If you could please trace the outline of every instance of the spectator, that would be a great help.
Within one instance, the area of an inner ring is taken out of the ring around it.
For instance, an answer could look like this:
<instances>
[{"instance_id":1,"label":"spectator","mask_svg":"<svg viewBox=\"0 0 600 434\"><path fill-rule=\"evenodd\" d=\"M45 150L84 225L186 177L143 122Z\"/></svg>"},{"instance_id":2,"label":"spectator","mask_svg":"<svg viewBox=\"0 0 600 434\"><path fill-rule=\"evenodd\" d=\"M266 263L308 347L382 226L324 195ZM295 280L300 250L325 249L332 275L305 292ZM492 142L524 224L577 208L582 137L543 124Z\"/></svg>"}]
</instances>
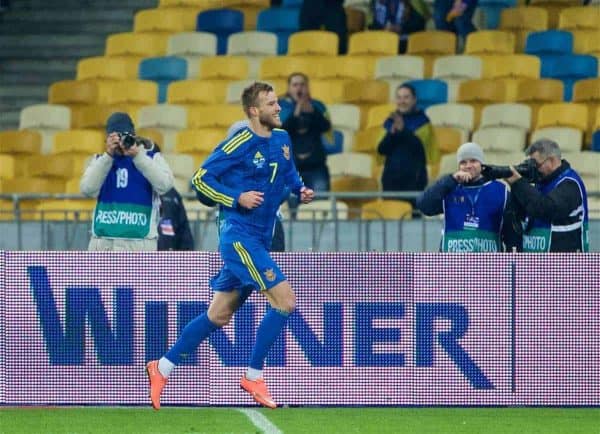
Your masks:
<instances>
[{"instance_id":1,"label":"spectator","mask_svg":"<svg viewBox=\"0 0 600 434\"><path fill-rule=\"evenodd\" d=\"M439 30L451 31L457 34L460 38L459 42L462 46L468 34L476 30L472 21L478 0L435 0L433 13L436 29Z\"/></svg>"},{"instance_id":2,"label":"spectator","mask_svg":"<svg viewBox=\"0 0 600 434\"><path fill-rule=\"evenodd\" d=\"M378 153L386 157L382 177L382 183L383 191L421 191L427 184L427 171L426 167L428 153L434 154L435 142L433 129L429 119L422 110L417 109L416 105L417 101L414 88L408 84L401 84L396 91L396 100L397 108L384 123L385 135L378 145ZM415 200L410 200L413 205L415 205Z\"/></svg>"},{"instance_id":3,"label":"spectator","mask_svg":"<svg viewBox=\"0 0 600 434\"><path fill-rule=\"evenodd\" d=\"M561 158L561 151L557 143L548 139L542 139L535 142L527 149L526 154L531 158L537 173L536 179L526 179L512 167L513 175L508 179L515 201L525 217L523 241L523 252L587 252L589 248L588 217L588 206L586 189L582 180L576 171L572 169L569 163ZM535 185L529 185L533 181Z\"/></svg>"},{"instance_id":4,"label":"spectator","mask_svg":"<svg viewBox=\"0 0 600 434\"><path fill-rule=\"evenodd\" d=\"M444 213L444 224L440 249L444 252L499 252L505 249L509 251L518 244L518 236L512 224L513 220L510 213L508 188L500 181L485 179L482 175L482 165L485 161L482 149L476 143L464 143L457 151L458 171L441 177L437 182L422 193L417 200L417 205L423 214L430 216Z\"/></svg>"},{"instance_id":5,"label":"spectator","mask_svg":"<svg viewBox=\"0 0 600 434\"><path fill-rule=\"evenodd\" d=\"M331 125L325 105L321 102L311 98L308 77L302 73L293 73L288 78L288 89L286 95L278 101L281 107L280 117L284 128L288 133L291 139L295 164L306 186L316 191L328 191L330 187L330 180L329 171L326 162L326 152L323 143L322 135L331 129Z\"/></svg>"},{"instance_id":6,"label":"spectator","mask_svg":"<svg viewBox=\"0 0 600 434\"><path fill-rule=\"evenodd\" d=\"M96 156L87 167L80 182L81 191L84 195L97 198L92 224L92 235L88 250L157 250L157 229L160 201L160 197L173 187L173 175L167 163L149 140L136 137L133 123L127 113L112 113L107 122L106 152Z\"/></svg>"},{"instance_id":7,"label":"spectator","mask_svg":"<svg viewBox=\"0 0 600 434\"><path fill-rule=\"evenodd\" d=\"M185 209L182 198L175 188L171 188L168 192L161 196L160 219L158 227L158 250L166 250L189 251L194 249L194 241Z\"/></svg>"},{"instance_id":8,"label":"spectator","mask_svg":"<svg viewBox=\"0 0 600 434\"><path fill-rule=\"evenodd\" d=\"M347 48L348 31L347 27L346 14L343 4L344 0L304 0L300 9L299 30L327 30L336 33L339 39L339 54L346 54Z\"/></svg>"},{"instance_id":9,"label":"spectator","mask_svg":"<svg viewBox=\"0 0 600 434\"><path fill-rule=\"evenodd\" d=\"M400 36L399 49L399 53L405 53L407 45L408 35L412 33L425 30L426 22L430 15L427 4L420 0L371 0L371 4L372 22L369 28L375 30L388 30L396 33Z\"/></svg>"}]
</instances>

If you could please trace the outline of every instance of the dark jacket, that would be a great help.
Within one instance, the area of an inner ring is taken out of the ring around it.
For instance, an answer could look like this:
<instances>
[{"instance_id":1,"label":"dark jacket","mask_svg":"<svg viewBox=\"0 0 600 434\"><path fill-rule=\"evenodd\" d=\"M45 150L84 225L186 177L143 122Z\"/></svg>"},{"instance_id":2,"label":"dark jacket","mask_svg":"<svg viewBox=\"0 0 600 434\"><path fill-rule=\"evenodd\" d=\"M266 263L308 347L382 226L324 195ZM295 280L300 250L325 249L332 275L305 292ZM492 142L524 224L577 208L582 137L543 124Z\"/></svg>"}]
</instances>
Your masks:
<instances>
[{"instance_id":1,"label":"dark jacket","mask_svg":"<svg viewBox=\"0 0 600 434\"><path fill-rule=\"evenodd\" d=\"M158 250L194 250L194 242L184 205L181 197L176 190L173 188L165 194L161 196L161 215L158 227Z\"/></svg>"},{"instance_id":2,"label":"dark jacket","mask_svg":"<svg viewBox=\"0 0 600 434\"><path fill-rule=\"evenodd\" d=\"M281 120L283 124L282 128L288 132L292 141L292 146L296 168L301 172L305 170L312 170L326 165L326 152L322 140L322 134L330 130L331 124L328 118L325 105L317 100L311 100L314 109L312 113L307 113L303 112L298 116L294 116L294 111L297 104L289 95L278 101L282 109L280 115Z\"/></svg>"},{"instance_id":3,"label":"dark jacket","mask_svg":"<svg viewBox=\"0 0 600 434\"><path fill-rule=\"evenodd\" d=\"M400 0L371 0L371 12L373 15L373 20L369 28L375 30L379 30L384 29L387 23L401 26L401 34L404 35L425 30L426 21L430 15L426 3L419 0L406 1ZM404 4L401 17L398 14L401 2Z\"/></svg>"},{"instance_id":4,"label":"dark jacket","mask_svg":"<svg viewBox=\"0 0 600 434\"><path fill-rule=\"evenodd\" d=\"M586 199L585 190L582 192L577 182L570 178L566 178L545 195L540 190L547 186L571 168L567 161L563 160L561 166L548 176L533 186L524 178L517 180L511 187L512 194L519 208L519 214L523 217L527 217L530 225L533 219L545 220L553 225L571 225L580 217L573 215L573 211L584 205L582 200ZM574 231L564 232L553 232L550 246L550 252L573 252L582 251L582 228ZM587 212L587 203L584 208Z\"/></svg>"}]
</instances>

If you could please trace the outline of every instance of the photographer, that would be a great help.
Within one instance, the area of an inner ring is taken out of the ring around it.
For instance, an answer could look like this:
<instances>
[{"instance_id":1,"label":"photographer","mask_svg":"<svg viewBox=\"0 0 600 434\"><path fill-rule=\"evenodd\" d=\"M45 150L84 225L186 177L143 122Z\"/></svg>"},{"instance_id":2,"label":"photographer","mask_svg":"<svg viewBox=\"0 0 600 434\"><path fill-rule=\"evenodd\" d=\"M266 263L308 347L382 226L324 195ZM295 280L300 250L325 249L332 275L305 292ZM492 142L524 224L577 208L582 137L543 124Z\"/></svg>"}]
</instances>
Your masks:
<instances>
[{"instance_id":1,"label":"photographer","mask_svg":"<svg viewBox=\"0 0 600 434\"><path fill-rule=\"evenodd\" d=\"M161 195L173 188L173 175L168 165L151 141L135 136L135 129L131 118L125 113L112 113L108 119L106 128L107 136L105 153L95 156L86 169L80 182L80 189L84 195L97 198L92 224L92 234L88 250L157 250L157 226Z\"/></svg>"},{"instance_id":2,"label":"photographer","mask_svg":"<svg viewBox=\"0 0 600 434\"><path fill-rule=\"evenodd\" d=\"M520 240L514 230L509 217L509 193L506 185L498 181L485 179L481 174L484 161L484 153L476 143L464 143L457 151L458 172L441 177L434 185L425 190L417 199L417 207L426 215L431 216L444 213L444 227L442 232L441 251L446 252L500 252L517 246Z\"/></svg>"},{"instance_id":3,"label":"photographer","mask_svg":"<svg viewBox=\"0 0 600 434\"><path fill-rule=\"evenodd\" d=\"M586 189L579 175L571 168L569 163L561 158L561 152L557 143L548 139L542 139L535 142L525 152L530 158L531 165L536 167L533 179L527 179L520 167L511 167L512 175L505 180L510 184L513 197L525 216L523 243L523 252L587 252L589 247L588 228L588 209ZM534 181L534 186L529 184Z\"/></svg>"}]
</instances>

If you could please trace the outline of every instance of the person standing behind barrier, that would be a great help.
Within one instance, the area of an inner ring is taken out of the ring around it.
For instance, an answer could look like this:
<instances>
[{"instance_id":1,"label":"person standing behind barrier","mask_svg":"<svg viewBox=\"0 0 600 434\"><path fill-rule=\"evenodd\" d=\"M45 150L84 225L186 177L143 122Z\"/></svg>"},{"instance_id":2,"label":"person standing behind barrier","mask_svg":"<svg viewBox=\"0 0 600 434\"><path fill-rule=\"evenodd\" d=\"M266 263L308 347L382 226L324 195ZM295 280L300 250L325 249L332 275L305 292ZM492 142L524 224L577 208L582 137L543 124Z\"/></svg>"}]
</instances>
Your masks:
<instances>
[{"instance_id":1,"label":"person standing behind barrier","mask_svg":"<svg viewBox=\"0 0 600 434\"><path fill-rule=\"evenodd\" d=\"M131 118L125 113L115 112L107 119L106 134L106 151L101 155L96 155L87 167L80 182L80 189L85 196L97 198L92 224L92 236L87 250L157 250L157 227L160 203L160 197L173 187L173 175L168 165L159 152L154 149L152 143L135 137L135 129Z\"/></svg>"},{"instance_id":2,"label":"person standing behind barrier","mask_svg":"<svg viewBox=\"0 0 600 434\"><path fill-rule=\"evenodd\" d=\"M460 38L459 42L462 47L467 36L471 32L477 31L472 21L474 13L479 0L435 0L433 7L433 16L436 29L454 32Z\"/></svg>"},{"instance_id":3,"label":"person standing behind barrier","mask_svg":"<svg viewBox=\"0 0 600 434\"><path fill-rule=\"evenodd\" d=\"M508 251L518 244L517 236L512 225L512 220L509 216L509 192L507 186L498 180L486 180L481 174L484 154L480 146L474 143L464 143L457 151L458 171L441 177L437 182L423 192L417 199L417 207L424 215L432 216L444 213L444 226L442 231L441 252L503 252L503 241Z\"/></svg>"},{"instance_id":4,"label":"person standing behind barrier","mask_svg":"<svg viewBox=\"0 0 600 434\"><path fill-rule=\"evenodd\" d=\"M283 190L287 187L306 204L314 198L314 192L303 184L294 165L289 135L281 128L280 109L274 89L266 83L254 83L243 91L242 104L251 126L242 129L230 139L220 143L192 178L192 183L198 195L208 197L220 206L219 250L224 263L219 273L211 279L210 285L214 293L208 311L200 315L187 324L177 341L160 360L151 361L145 366L150 383L150 396L153 407L159 410L161 394L174 367L190 354L213 332L229 323L233 315L255 290L267 298L270 306L258 327L248 369L239 384L257 403L274 409L277 405L271 396L263 377L263 367L268 352L287 323L288 317L295 310L296 296L290 284L269 253L277 211L283 196Z\"/></svg>"},{"instance_id":5,"label":"person standing behind barrier","mask_svg":"<svg viewBox=\"0 0 600 434\"><path fill-rule=\"evenodd\" d=\"M534 180L534 187L529 183L533 180L524 179L512 166L513 175L506 179L510 185L513 196L525 216L523 240L523 252L585 252L589 251L588 208L586 188L580 176L561 155L561 151L557 143L548 139L542 139L534 142L525 152L533 161L540 177Z\"/></svg>"},{"instance_id":6,"label":"person standing behind barrier","mask_svg":"<svg viewBox=\"0 0 600 434\"><path fill-rule=\"evenodd\" d=\"M338 50L339 54L346 54L347 49L348 31L346 14L342 0L303 0L300 10L299 23L299 31L310 30L325 30L337 33L339 42Z\"/></svg>"},{"instance_id":7,"label":"person standing behind barrier","mask_svg":"<svg viewBox=\"0 0 600 434\"><path fill-rule=\"evenodd\" d=\"M384 122L385 135L378 144L377 152L386 157L381 181L383 191L423 191L428 181L426 166L427 162L426 149L433 153L436 145L433 129L429 119L424 112L416 107L417 102L415 90L410 84L401 84L396 91L396 100L397 108ZM415 199L410 202L415 206Z\"/></svg>"},{"instance_id":8,"label":"person standing behind barrier","mask_svg":"<svg viewBox=\"0 0 600 434\"><path fill-rule=\"evenodd\" d=\"M399 35L399 53L405 53L407 46L408 36L412 33L425 30L426 22L430 15L427 4L422 0L370 0L370 10L372 17L372 23L369 25L369 29L376 30L386 30L394 32Z\"/></svg>"},{"instance_id":9,"label":"person standing behind barrier","mask_svg":"<svg viewBox=\"0 0 600 434\"><path fill-rule=\"evenodd\" d=\"M158 250L161 251L165 250L190 251L194 249L194 241L184 204L182 198L176 189L172 188L168 192L161 196L160 219L158 226Z\"/></svg>"}]
</instances>

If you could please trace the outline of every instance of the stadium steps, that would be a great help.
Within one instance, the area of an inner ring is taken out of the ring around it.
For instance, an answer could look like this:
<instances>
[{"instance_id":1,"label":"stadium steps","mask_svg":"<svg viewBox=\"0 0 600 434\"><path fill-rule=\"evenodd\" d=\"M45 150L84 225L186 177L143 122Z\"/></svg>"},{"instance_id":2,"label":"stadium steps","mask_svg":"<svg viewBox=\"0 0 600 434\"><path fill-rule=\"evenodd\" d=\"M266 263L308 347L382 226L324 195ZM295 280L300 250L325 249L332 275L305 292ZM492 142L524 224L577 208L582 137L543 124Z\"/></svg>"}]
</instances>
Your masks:
<instances>
[{"instance_id":1,"label":"stadium steps","mask_svg":"<svg viewBox=\"0 0 600 434\"><path fill-rule=\"evenodd\" d=\"M47 102L48 88L51 83L75 77L77 61L84 57L101 56L104 52L106 39L109 34L131 31L133 27L133 16L138 10L158 7L158 0L104 0L100 2L91 0L63 0L59 1L37 0L12 0L9 9L3 12L0 18L0 107L0 130L17 129L20 110L25 106Z\"/></svg>"}]
</instances>

